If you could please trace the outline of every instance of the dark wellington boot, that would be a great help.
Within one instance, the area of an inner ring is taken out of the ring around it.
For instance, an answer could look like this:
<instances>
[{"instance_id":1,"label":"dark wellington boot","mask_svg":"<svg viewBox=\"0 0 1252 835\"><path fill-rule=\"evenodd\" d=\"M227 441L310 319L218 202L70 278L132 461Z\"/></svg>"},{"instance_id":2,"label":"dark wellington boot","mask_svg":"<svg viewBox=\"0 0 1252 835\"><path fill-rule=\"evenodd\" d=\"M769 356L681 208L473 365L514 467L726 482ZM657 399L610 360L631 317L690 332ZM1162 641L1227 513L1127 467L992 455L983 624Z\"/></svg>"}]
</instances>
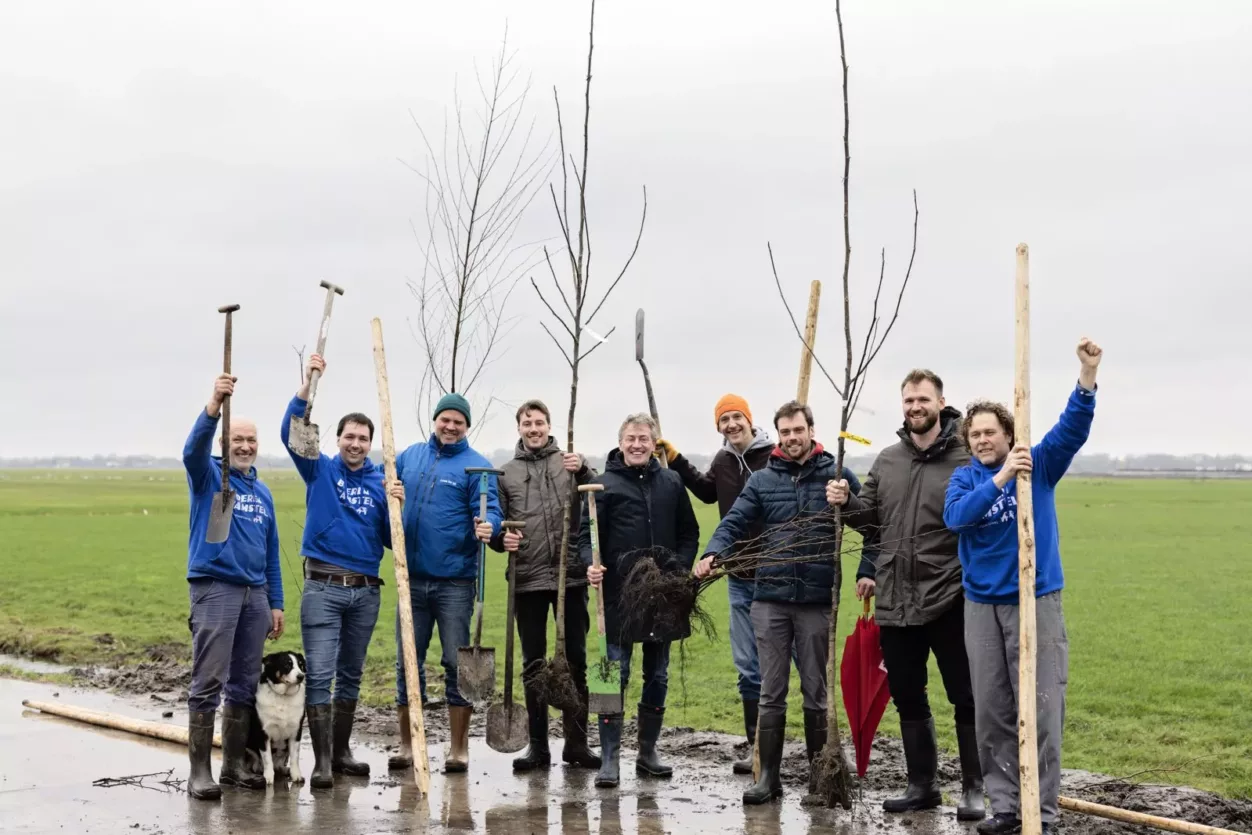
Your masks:
<instances>
[{"instance_id":1,"label":"dark wellington boot","mask_svg":"<svg viewBox=\"0 0 1252 835\"><path fill-rule=\"evenodd\" d=\"M781 782L781 765L785 735L785 714L762 719L759 735L757 739L760 755L760 776L757 782L743 793L743 802L747 805L759 805L781 797L783 793Z\"/></svg>"},{"instance_id":2,"label":"dark wellington boot","mask_svg":"<svg viewBox=\"0 0 1252 835\"><path fill-rule=\"evenodd\" d=\"M351 753L350 743L357 704L357 700L335 700L333 704L333 725L332 770L333 774L368 777L370 773L369 764L355 759Z\"/></svg>"},{"instance_id":3,"label":"dark wellington boot","mask_svg":"<svg viewBox=\"0 0 1252 835\"><path fill-rule=\"evenodd\" d=\"M256 790L266 790L266 783L264 777L254 772L247 762L246 746L252 721L252 708L247 706L227 704L222 707L222 749L223 763L219 778L221 785L229 785Z\"/></svg>"},{"instance_id":4,"label":"dark wellington boot","mask_svg":"<svg viewBox=\"0 0 1252 835\"><path fill-rule=\"evenodd\" d=\"M636 760L636 773L641 776L668 778L672 776L672 768L659 759L656 748L662 726L665 709L639 703L638 708L637 724L638 730L638 752Z\"/></svg>"},{"instance_id":5,"label":"dark wellington boot","mask_svg":"<svg viewBox=\"0 0 1252 835\"><path fill-rule=\"evenodd\" d=\"M613 788L619 784L619 759L623 720L623 714L607 714L598 716L598 723L601 748L601 766L595 781L596 788Z\"/></svg>"},{"instance_id":6,"label":"dark wellington boot","mask_svg":"<svg viewBox=\"0 0 1252 835\"><path fill-rule=\"evenodd\" d=\"M905 793L901 796L888 799L883 802L884 811L896 813L918 811L934 808L941 804L941 796L936 781L938 757L933 718L922 720L901 721L902 741L905 755L908 781Z\"/></svg>"},{"instance_id":7,"label":"dark wellington boot","mask_svg":"<svg viewBox=\"0 0 1252 835\"><path fill-rule=\"evenodd\" d=\"M188 793L195 798L205 800L215 800L221 797L221 788L213 779L211 768L211 755L213 746L214 726L214 712L193 712L189 716L189 748L190 770L188 782Z\"/></svg>"},{"instance_id":8,"label":"dark wellington boot","mask_svg":"<svg viewBox=\"0 0 1252 835\"><path fill-rule=\"evenodd\" d=\"M320 790L333 788L334 782L332 764L332 713L333 709L331 704L306 706L306 715L310 738L315 758L315 766L310 778L310 788Z\"/></svg>"},{"instance_id":9,"label":"dark wellington boot","mask_svg":"<svg viewBox=\"0 0 1252 835\"><path fill-rule=\"evenodd\" d=\"M967 724L957 723L956 728L962 774L962 795L957 807L957 819L961 821L972 821L984 819L986 813L983 778L981 771L975 727L973 723Z\"/></svg>"},{"instance_id":10,"label":"dark wellington boot","mask_svg":"<svg viewBox=\"0 0 1252 835\"><path fill-rule=\"evenodd\" d=\"M759 700L743 700L743 707L745 731L749 746L754 746L756 739L756 728L759 706ZM734 762L732 768L733 773L741 775L752 774L753 768L753 757L750 749L747 759Z\"/></svg>"}]
</instances>

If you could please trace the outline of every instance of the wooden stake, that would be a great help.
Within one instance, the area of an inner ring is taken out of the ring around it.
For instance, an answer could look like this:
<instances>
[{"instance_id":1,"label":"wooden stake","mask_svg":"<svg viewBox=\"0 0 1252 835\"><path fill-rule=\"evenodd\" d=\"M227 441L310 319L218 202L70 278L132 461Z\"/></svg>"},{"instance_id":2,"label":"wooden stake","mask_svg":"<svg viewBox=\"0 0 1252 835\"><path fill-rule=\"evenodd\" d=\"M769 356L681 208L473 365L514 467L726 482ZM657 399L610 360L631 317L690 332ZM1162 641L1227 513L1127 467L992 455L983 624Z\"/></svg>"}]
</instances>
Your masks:
<instances>
[{"instance_id":1,"label":"wooden stake","mask_svg":"<svg viewBox=\"0 0 1252 835\"><path fill-rule=\"evenodd\" d=\"M429 762L421 701L419 672L416 658L415 641L401 502L388 494L388 508L391 528L393 556L398 600L404 673L409 700L410 729L414 748L414 776L417 787L424 797L429 795ZM371 323L379 403L385 474L388 483L397 480L390 400L383 339L380 319L375 317Z\"/></svg>"},{"instance_id":2,"label":"wooden stake","mask_svg":"<svg viewBox=\"0 0 1252 835\"><path fill-rule=\"evenodd\" d=\"M1235 831L1126 810L1118 808L1065 797L1059 797L1059 806L1067 810L1132 824L1152 827L1166 831L1191 835L1240 835Z\"/></svg>"},{"instance_id":3,"label":"wooden stake","mask_svg":"<svg viewBox=\"0 0 1252 835\"><path fill-rule=\"evenodd\" d=\"M1018 754L1022 835L1040 835L1042 825L1040 804L1036 723L1037 694L1036 677L1036 566L1031 473L1019 473L1016 480L1016 491L1019 550L1019 623ZM1016 249L1016 376L1014 406L1015 444L1030 446L1030 322L1028 246L1022 242Z\"/></svg>"},{"instance_id":4,"label":"wooden stake","mask_svg":"<svg viewBox=\"0 0 1252 835\"><path fill-rule=\"evenodd\" d=\"M810 384L814 345L818 315L821 287L820 279L811 281L809 300L805 323L805 343L802 350L796 400L803 404L807 404ZM758 744L753 745L753 779L759 781L760 771L760 756ZM831 639L832 643L831 658L834 657L833 644L834 636L832 631ZM758 714L757 733L759 738L760 720ZM828 681L828 686L832 686L833 678Z\"/></svg>"},{"instance_id":5,"label":"wooden stake","mask_svg":"<svg viewBox=\"0 0 1252 835\"><path fill-rule=\"evenodd\" d=\"M93 710L67 704L28 700L23 700L22 705L28 708L101 727L125 731L139 735L183 745L188 745L188 727L161 722L137 719L114 713ZM221 748L220 734L214 734L213 747Z\"/></svg>"},{"instance_id":6,"label":"wooden stake","mask_svg":"<svg viewBox=\"0 0 1252 835\"><path fill-rule=\"evenodd\" d=\"M807 403L813 356L812 350L815 338L821 288L821 282L814 279L811 283L810 296L805 325L805 345L802 349L797 396L797 400L801 403Z\"/></svg>"}]
</instances>

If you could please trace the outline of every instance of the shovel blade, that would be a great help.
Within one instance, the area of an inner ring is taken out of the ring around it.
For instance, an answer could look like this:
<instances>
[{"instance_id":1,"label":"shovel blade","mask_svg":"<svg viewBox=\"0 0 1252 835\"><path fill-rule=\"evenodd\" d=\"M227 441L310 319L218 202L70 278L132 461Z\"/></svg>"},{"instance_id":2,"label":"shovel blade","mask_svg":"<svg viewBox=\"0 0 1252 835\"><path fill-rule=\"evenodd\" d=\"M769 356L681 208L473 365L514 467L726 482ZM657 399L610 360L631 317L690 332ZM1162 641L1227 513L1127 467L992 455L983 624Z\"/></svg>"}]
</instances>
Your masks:
<instances>
[{"instance_id":1,"label":"shovel blade","mask_svg":"<svg viewBox=\"0 0 1252 835\"><path fill-rule=\"evenodd\" d=\"M288 446L293 453L307 459L314 460L318 459L320 455L320 431L318 426L311 422L306 422L301 416L293 415L290 420Z\"/></svg>"},{"instance_id":2,"label":"shovel blade","mask_svg":"<svg viewBox=\"0 0 1252 835\"><path fill-rule=\"evenodd\" d=\"M495 685L495 648L475 647L460 647L457 652L457 689L462 697L471 702L482 702L489 701L494 693Z\"/></svg>"},{"instance_id":3,"label":"shovel blade","mask_svg":"<svg viewBox=\"0 0 1252 835\"><path fill-rule=\"evenodd\" d=\"M620 661L611 661L603 656L588 676L588 712L595 714L612 714L624 712L620 675Z\"/></svg>"},{"instance_id":4,"label":"shovel blade","mask_svg":"<svg viewBox=\"0 0 1252 835\"><path fill-rule=\"evenodd\" d=\"M225 542L229 535L233 513L235 492L229 489L216 493L212 496L211 510L206 533L206 542L213 544Z\"/></svg>"},{"instance_id":5,"label":"shovel blade","mask_svg":"<svg viewBox=\"0 0 1252 835\"><path fill-rule=\"evenodd\" d=\"M521 750L529 743L529 731L526 712L522 706L512 701L494 703L488 710L486 718L486 742L494 750L504 753L513 753Z\"/></svg>"}]
</instances>

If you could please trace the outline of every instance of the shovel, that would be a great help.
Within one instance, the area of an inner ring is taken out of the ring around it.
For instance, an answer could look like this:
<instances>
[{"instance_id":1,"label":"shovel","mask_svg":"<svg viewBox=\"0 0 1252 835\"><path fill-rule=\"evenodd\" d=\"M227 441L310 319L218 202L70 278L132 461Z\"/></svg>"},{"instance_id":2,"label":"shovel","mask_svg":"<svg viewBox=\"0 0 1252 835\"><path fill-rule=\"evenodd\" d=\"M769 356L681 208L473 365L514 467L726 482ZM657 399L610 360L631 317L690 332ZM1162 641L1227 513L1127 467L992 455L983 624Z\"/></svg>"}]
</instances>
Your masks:
<instances>
[{"instance_id":1,"label":"shovel","mask_svg":"<svg viewBox=\"0 0 1252 835\"><path fill-rule=\"evenodd\" d=\"M595 590L600 659L594 670L588 676L588 712L596 714L623 714L623 703L621 681L620 662L609 660L607 648L603 593L601 587ZM587 494L592 560L593 566L597 568L601 566L595 493L604 490L603 484L586 484L578 487L578 491Z\"/></svg>"},{"instance_id":2,"label":"shovel","mask_svg":"<svg viewBox=\"0 0 1252 835\"><path fill-rule=\"evenodd\" d=\"M508 592L506 623L506 648L504 690L503 701L491 705L486 715L486 742L494 750L505 753L517 752L526 746L529 740L528 720L525 708L513 700L513 687L515 601L515 581L517 566L516 553L509 553ZM501 527L506 531L525 528L525 522L504 521Z\"/></svg>"},{"instance_id":3,"label":"shovel","mask_svg":"<svg viewBox=\"0 0 1252 835\"><path fill-rule=\"evenodd\" d=\"M473 644L468 647L461 647L457 649L458 672L457 689L465 700L473 702L488 701L493 694L495 685L494 648L482 648L481 640L485 578L486 543L482 543L480 550ZM470 467L465 469L466 474L479 474L480 512L478 517L480 521L486 521L489 481L488 476L494 473L497 477L504 474L502 470L488 467Z\"/></svg>"},{"instance_id":4,"label":"shovel","mask_svg":"<svg viewBox=\"0 0 1252 835\"><path fill-rule=\"evenodd\" d=\"M222 432L221 439L222 455L221 490L213 495L206 533L206 542L215 544L225 542L229 535L233 514L235 493L230 487L229 475L230 469L229 459L230 441L230 395L224 397L221 409L221 419ZM218 312L225 314L224 373L230 374L231 365L232 313L240 309L240 305L234 304L219 308Z\"/></svg>"},{"instance_id":5,"label":"shovel","mask_svg":"<svg viewBox=\"0 0 1252 835\"><path fill-rule=\"evenodd\" d=\"M308 399L302 416L291 416L288 444L290 450L296 454L307 459L316 460L320 455L320 431L318 425L309 422L318 381L320 377L320 371L314 370L310 377ZM327 339L334 294L343 295L344 290L338 286L323 280L319 285L326 289L327 293L321 325L319 331L316 352L319 356L323 356Z\"/></svg>"},{"instance_id":6,"label":"shovel","mask_svg":"<svg viewBox=\"0 0 1252 835\"><path fill-rule=\"evenodd\" d=\"M657 409L649 374L644 358L644 310L639 308L636 315L635 344L635 357L641 368L643 373L650 413L653 420L657 425L657 437L665 437L661 432ZM661 466L668 469L668 461L664 455L659 455L658 459Z\"/></svg>"}]
</instances>

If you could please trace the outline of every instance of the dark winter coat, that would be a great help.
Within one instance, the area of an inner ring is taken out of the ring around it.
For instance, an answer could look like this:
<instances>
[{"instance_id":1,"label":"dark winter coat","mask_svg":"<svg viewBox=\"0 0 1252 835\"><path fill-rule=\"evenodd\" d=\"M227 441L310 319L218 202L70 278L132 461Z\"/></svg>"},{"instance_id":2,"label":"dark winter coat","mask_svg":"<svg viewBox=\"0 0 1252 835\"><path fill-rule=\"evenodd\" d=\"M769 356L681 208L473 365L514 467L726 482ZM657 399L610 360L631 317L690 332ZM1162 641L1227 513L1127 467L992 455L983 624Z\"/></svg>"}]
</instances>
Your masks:
<instances>
[{"instance_id":1,"label":"dark winter coat","mask_svg":"<svg viewBox=\"0 0 1252 835\"><path fill-rule=\"evenodd\" d=\"M899 430L900 441L884 449L875 459L860 495L851 496L845 506L845 521L867 537L874 536L878 551L875 562L876 599L875 619L881 627L922 625L935 620L963 598L957 534L948 528L943 519L946 489L953 471L969 462L969 453L959 432L960 411L946 406L940 413L941 432L935 443L923 451L917 447L906 427Z\"/></svg>"},{"instance_id":2,"label":"dark winter coat","mask_svg":"<svg viewBox=\"0 0 1252 835\"><path fill-rule=\"evenodd\" d=\"M756 525L763 527L761 550L767 553L756 573L754 600L795 603L832 603L832 592L840 585L841 565L834 551L835 524L833 512L826 499L826 483L838 478L835 457L817 443L810 457L800 465L778 450L773 452L765 468L753 474L709 541L706 553L724 555ZM845 467L841 474L854 492L860 489L860 484L851 470ZM797 525L793 523L800 518L812 519ZM810 561L795 560L808 556Z\"/></svg>"},{"instance_id":3,"label":"dark winter coat","mask_svg":"<svg viewBox=\"0 0 1252 835\"><path fill-rule=\"evenodd\" d=\"M557 591L559 562L565 504L571 496L571 474L564 469L561 446L550 436L547 444L538 451L530 451L519 438L514 457L501 468L505 474L499 477L499 498L504 520L525 522L520 547L515 557L517 574L515 592ZM566 582L567 588L585 586L585 567L579 557L577 544L582 504L576 500L571 503ZM597 474L585 464L572 476L579 485L589 483ZM503 531L491 540L490 545L495 551L504 552Z\"/></svg>"},{"instance_id":4,"label":"dark winter coat","mask_svg":"<svg viewBox=\"0 0 1252 835\"><path fill-rule=\"evenodd\" d=\"M688 638L689 629L672 632L656 630L648 623L632 624L636 627L626 633L619 608L623 580L640 556L650 554L657 558L661 571L691 571L699 544L699 527L686 489L678 473L662 468L654 457L643 467L628 467L620 451L616 449L608 454L604 473L592 481L605 485L603 491L592 494L596 500L601 564L606 569L602 586L605 597L606 637L609 643L664 642ZM592 564L590 523L584 511L578 540L580 556L586 567Z\"/></svg>"},{"instance_id":5,"label":"dark winter coat","mask_svg":"<svg viewBox=\"0 0 1252 835\"><path fill-rule=\"evenodd\" d=\"M714 457L707 473L700 473L683 455L678 454L670 464L670 469L680 474L686 487L698 499L707 504L718 503L719 518L726 516L751 474L765 467L776 445L766 430L754 426L754 440L742 454L727 440ZM749 568L733 572L733 576L743 579L751 579L755 572ZM744 540L753 541L762 530L759 524L746 534ZM748 557L752 555L752 546L735 551L739 556Z\"/></svg>"}]
</instances>

